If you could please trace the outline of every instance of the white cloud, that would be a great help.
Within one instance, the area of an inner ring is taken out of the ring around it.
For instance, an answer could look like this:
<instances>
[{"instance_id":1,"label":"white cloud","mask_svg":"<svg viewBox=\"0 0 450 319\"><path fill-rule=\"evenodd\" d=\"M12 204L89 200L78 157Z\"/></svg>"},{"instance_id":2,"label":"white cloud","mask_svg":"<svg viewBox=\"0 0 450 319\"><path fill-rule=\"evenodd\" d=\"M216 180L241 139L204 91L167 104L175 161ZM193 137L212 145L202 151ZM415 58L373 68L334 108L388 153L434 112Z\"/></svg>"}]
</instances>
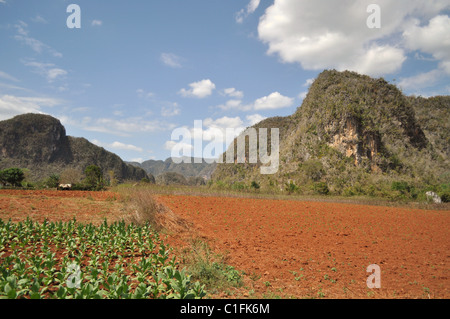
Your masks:
<instances>
[{"instance_id":1,"label":"white cloud","mask_svg":"<svg viewBox=\"0 0 450 319\"><path fill-rule=\"evenodd\" d=\"M63 104L63 101L56 99L52 98L30 97L21 97L9 95L4 95L0 97L0 120L8 119L16 115L27 113L39 113L43 114L45 113L42 108L48 107L52 107Z\"/></svg>"},{"instance_id":2,"label":"white cloud","mask_svg":"<svg viewBox=\"0 0 450 319\"><path fill-rule=\"evenodd\" d=\"M309 87L314 82L315 78L311 78L306 80L304 85L305 87Z\"/></svg>"},{"instance_id":3,"label":"white cloud","mask_svg":"<svg viewBox=\"0 0 450 319\"><path fill-rule=\"evenodd\" d=\"M435 60L439 61L440 67L442 69L448 74L450 74L450 17L446 15L438 15L429 21L428 25L421 27L419 21L415 20L413 25L404 31L403 34L407 47L412 50L418 50L432 55Z\"/></svg>"},{"instance_id":4,"label":"white cloud","mask_svg":"<svg viewBox=\"0 0 450 319\"><path fill-rule=\"evenodd\" d=\"M211 146L209 143L213 143L219 153L222 153L227 147L226 143L231 141L226 138L235 138L240 134L248 127L253 125L266 118L258 114L254 114L246 116L246 121L242 120L239 116L233 117L225 116L217 119L207 118L201 121L201 128L196 126L192 127L182 127L190 132L191 139L189 144L189 140L167 141L164 145L165 150L172 150L174 146L177 146L178 150L183 149L183 156L191 156L192 150L197 152L193 155L201 158L202 154L197 154L198 150L194 150L195 140L208 142L208 145ZM227 136L227 133L232 133L232 136ZM202 147L206 147L206 144L202 143ZM214 154L217 156L220 154Z\"/></svg>"},{"instance_id":5,"label":"white cloud","mask_svg":"<svg viewBox=\"0 0 450 319\"><path fill-rule=\"evenodd\" d=\"M242 9L238 12L236 14L235 19L237 23L242 23L245 18L249 15L255 12L257 8L258 8L260 4L260 0L250 0L246 8Z\"/></svg>"},{"instance_id":6,"label":"white cloud","mask_svg":"<svg viewBox=\"0 0 450 319\"><path fill-rule=\"evenodd\" d=\"M219 108L223 110L239 109L239 110L243 111L247 111L251 110L252 106L250 105L243 105L241 100L232 99L230 100L229 100L223 104L216 106Z\"/></svg>"},{"instance_id":7,"label":"white cloud","mask_svg":"<svg viewBox=\"0 0 450 319\"><path fill-rule=\"evenodd\" d=\"M58 68L52 68L47 71L47 79L51 82L57 78L61 76L66 75L68 72L62 69Z\"/></svg>"},{"instance_id":8,"label":"white cloud","mask_svg":"<svg viewBox=\"0 0 450 319\"><path fill-rule=\"evenodd\" d=\"M57 67L53 64L51 63L44 63L33 61L23 61L24 65L28 66L33 68L35 72L46 78L48 82L52 82L68 74L69 73L65 70Z\"/></svg>"},{"instance_id":9,"label":"white cloud","mask_svg":"<svg viewBox=\"0 0 450 319\"><path fill-rule=\"evenodd\" d=\"M178 115L180 114L180 109L177 103L175 102L173 103L169 103L169 104L162 107L161 111L161 115L165 117L168 117Z\"/></svg>"},{"instance_id":10,"label":"white cloud","mask_svg":"<svg viewBox=\"0 0 450 319\"><path fill-rule=\"evenodd\" d=\"M143 98L152 98L156 95L152 92L150 92L143 90L145 89L137 89L136 92L138 95L138 97Z\"/></svg>"},{"instance_id":11,"label":"white cloud","mask_svg":"<svg viewBox=\"0 0 450 319\"><path fill-rule=\"evenodd\" d=\"M102 26L103 22L100 20L96 20L94 19L91 23L92 26Z\"/></svg>"},{"instance_id":12,"label":"white cloud","mask_svg":"<svg viewBox=\"0 0 450 319\"><path fill-rule=\"evenodd\" d=\"M260 122L265 119L267 118L258 114L252 114L254 115L250 115L246 116L246 118L250 126L252 126Z\"/></svg>"},{"instance_id":13,"label":"white cloud","mask_svg":"<svg viewBox=\"0 0 450 319\"><path fill-rule=\"evenodd\" d=\"M433 86L444 74L444 72L438 69L436 69L431 71L418 74L414 76L403 78L401 78L398 85L401 89L406 90L417 90L419 89Z\"/></svg>"},{"instance_id":14,"label":"white cloud","mask_svg":"<svg viewBox=\"0 0 450 319\"><path fill-rule=\"evenodd\" d=\"M172 53L162 53L160 58L161 60L164 64L173 68L181 68L182 66L181 64L182 58Z\"/></svg>"},{"instance_id":15,"label":"white cloud","mask_svg":"<svg viewBox=\"0 0 450 319\"><path fill-rule=\"evenodd\" d=\"M114 141L113 143L103 143L95 139L91 141L95 145L109 149L123 150L130 151L143 152L144 150L140 147L130 144L126 144L118 141Z\"/></svg>"},{"instance_id":16,"label":"white cloud","mask_svg":"<svg viewBox=\"0 0 450 319\"><path fill-rule=\"evenodd\" d=\"M140 157L138 158L133 158L129 161L131 162L135 162L140 163L144 162L144 159Z\"/></svg>"},{"instance_id":17,"label":"white cloud","mask_svg":"<svg viewBox=\"0 0 450 319\"><path fill-rule=\"evenodd\" d=\"M38 40L29 36L28 33L28 25L22 21L18 21L18 23L14 25L17 33L14 37L16 40L28 46L34 51L41 54L44 50L51 54L52 56L57 57L62 57L62 54L49 46Z\"/></svg>"},{"instance_id":18,"label":"white cloud","mask_svg":"<svg viewBox=\"0 0 450 319\"><path fill-rule=\"evenodd\" d=\"M140 152L143 152L143 149L134 145L130 144L126 144L116 141L111 144L111 148L116 149L124 150L128 150Z\"/></svg>"},{"instance_id":19,"label":"white cloud","mask_svg":"<svg viewBox=\"0 0 450 319\"><path fill-rule=\"evenodd\" d=\"M275 109L283 108L293 106L294 98L287 97L282 95L278 92L274 92L266 96L257 99L253 102L249 104L243 104L241 100L233 99L229 100L224 104L218 105L217 107L223 110L227 110L236 109L242 111L260 110Z\"/></svg>"},{"instance_id":20,"label":"white cloud","mask_svg":"<svg viewBox=\"0 0 450 319\"><path fill-rule=\"evenodd\" d=\"M278 92L274 92L267 96L257 99L254 103L253 109L255 110L274 109L282 108L292 106L294 99L282 95Z\"/></svg>"},{"instance_id":21,"label":"white cloud","mask_svg":"<svg viewBox=\"0 0 450 319\"><path fill-rule=\"evenodd\" d=\"M178 93L185 97L189 97L204 98L212 94L212 92L215 88L216 87L214 83L209 79L205 79L200 81L189 84L190 88L192 89L187 90L183 88Z\"/></svg>"},{"instance_id":22,"label":"white cloud","mask_svg":"<svg viewBox=\"0 0 450 319\"><path fill-rule=\"evenodd\" d=\"M0 70L0 78L6 79L6 80L15 82L19 82L20 81L16 78L12 76L7 73Z\"/></svg>"},{"instance_id":23,"label":"white cloud","mask_svg":"<svg viewBox=\"0 0 450 319\"><path fill-rule=\"evenodd\" d=\"M141 117L132 117L119 119L105 118L101 118L93 119L89 117L85 117L80 120L64 116L60 117L60 121L82 129L84 130L109 134L119 136L128 137L135 133L147 133L160 132L173 129L175 125L167 122L155 120L147 120Z\"/></svg>"},{"instance_id":24,"label":"white cloud","mask_svg":"<svg viewBox=\"0 0 450 319\"><path fill-rule=\"evenodd\" d=\"M33 22L40 23L48 24L48 21L46 19L39 15L36 15L35 17L31 19Z\"/></svg>"},{"instance_id":25,"label":"white cloud","mask_svg":"<svg viewBox=\"0 0 450 319\"><path fill-rule=\"evenodd\" d=\"M308 91L304 91L300 93L299 92L298 98L302 99L302 101L305 97L306 98Z\"/></svg>"},{"instance_id":26,"label":"white cloud","mask_svg":"<svg viewBox=\"0 0 450 319\"><path fill-rule=\"evenodd\" d=\"M164 149L168 150L172 150L172 149L175 145L179 145L182 149L188 150L192 150L193 148L194 147L190 144L182 142L170 141L166 141L164 145Z\"/></svg>"},{"instance_id":27,"label":"white cloud","mask_svg":"<svg viewBox=\"0 0 450 319\"><path fill-rule=\"evenodd\" d=\"M244 95L242 91L239 91L234 88L227 88L225 89L224 89L222 94L226 96L232 97L238 99L242 99Z\"/></svg>"},{"instance_id":28,"label":"white cloud","mask_svg":"<svg viewBox=\"0 0 450 319\"><path fill-rule=\"evenodd\" d=\"M275 0L274 4L268 8L260 20L258 28L259 39L268 45L268 54L277 54L284 63L299 63L304 69L313 70L320 70L330 68L341 70L347 69L374 76L394 73L400 69L406 58L406 48L401 45L402 32L412 26L412 16L421 21L427 21L445 8L449 8L448 1L438 0L431 0L426 3L418 0L381 0L377 2L381 8L381 29L369 29L365 23L370 14L366 12L369 2L362 0L327 1L323 0L310 1L306 0ZM433 28L436 32L439 28Z\"/></svg>"},{"instance_id":29,"label":"white cloud","mask_svg":"<svg viewBox=\"0 0 450 319\"><path fill-rule=\"evenodd\" d=\"M203 126L205 126L208 128L216 128L221 129L232 128L234 129L243 127L244 123L239 116L233 117L224 116L215 120L211 118L207 118L203 120Z\"/></svg>"}]
</instances>

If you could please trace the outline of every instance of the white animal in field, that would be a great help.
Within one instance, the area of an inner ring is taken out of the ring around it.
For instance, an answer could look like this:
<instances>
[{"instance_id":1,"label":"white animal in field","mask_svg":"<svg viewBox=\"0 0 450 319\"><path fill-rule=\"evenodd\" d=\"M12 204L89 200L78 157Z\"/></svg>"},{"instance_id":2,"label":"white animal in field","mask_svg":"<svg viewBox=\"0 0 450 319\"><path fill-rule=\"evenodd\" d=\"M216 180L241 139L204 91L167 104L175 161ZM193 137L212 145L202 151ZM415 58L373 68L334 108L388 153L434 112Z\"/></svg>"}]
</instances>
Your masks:
<instances>
[{"instance_id":1,"label":"white animal in field","mask_svg":"<svg viewBox=\"0 0 450 319\"><path fill-rule=\"evenodd\" d=\"M440 197L435 193L430 191L426 192L426 194L427 198L431 198L434 202L435 203L440 203L438 204L442 203L442 201Z\"/></svg>"}]
</instances>

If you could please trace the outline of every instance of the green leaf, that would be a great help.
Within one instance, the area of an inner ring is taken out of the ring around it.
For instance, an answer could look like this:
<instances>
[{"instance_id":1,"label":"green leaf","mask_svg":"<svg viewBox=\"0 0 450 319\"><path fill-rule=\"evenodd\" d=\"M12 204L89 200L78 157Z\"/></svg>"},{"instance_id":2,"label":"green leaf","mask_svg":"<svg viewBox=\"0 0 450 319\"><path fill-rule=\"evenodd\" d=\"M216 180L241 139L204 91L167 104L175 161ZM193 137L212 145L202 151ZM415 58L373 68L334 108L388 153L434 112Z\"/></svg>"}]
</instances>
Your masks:
<instances>
[{"instance_id":1,"label":"green leaf","mask_svg":"<svg viewBox=\"0 0 450 319\"><path fill-rule=\"evenodd\" d=\"M41 294L38 292L33 292L35 293L30 294L30 299L41 299Z\"/></svg>"},{"instance_id":2,"label":"green leaf","mask_svg":"<svg viewBox=\"0 0 450 319\"><path fill-rule=\"evenodd\" d=\"M16 290L12 289L7 293L8 298L11 299L16 299L17 295L17 294Z\"/></svg>"}]
</instances>

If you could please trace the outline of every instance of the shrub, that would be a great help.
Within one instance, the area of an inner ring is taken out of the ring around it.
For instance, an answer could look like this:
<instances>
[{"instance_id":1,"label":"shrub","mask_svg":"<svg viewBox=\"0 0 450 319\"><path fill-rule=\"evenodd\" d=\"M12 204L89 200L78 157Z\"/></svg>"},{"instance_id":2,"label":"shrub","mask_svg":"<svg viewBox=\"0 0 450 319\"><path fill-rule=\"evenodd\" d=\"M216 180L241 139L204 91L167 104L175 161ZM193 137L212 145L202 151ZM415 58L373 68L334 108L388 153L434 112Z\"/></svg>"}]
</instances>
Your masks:
<instances>
[{"instance_id":1,"label":"shrub","mask_svg":"<svg viewBox=\"0 0 450 319\"><path fill-rule=\"evenodd\" d=\"M410 187L407 182L401 181L393 181L391 185L391 190L403 192L402 193L408 192L410 191Z\"/></svg>"},{"instance_id":2,"label":"shrub","mask_svg":"<svg viewBox=\"0 0 450 319\"><path fill-rule=\"evenodd\" d=\"M67 168L60 174L59 179L60 183L65 184L70 184L74 185L75 184L79 184L82 180L83 179L82 172L76 169L72 168Z\"/></svg>"},{"instance_id":3,"label":"shrub","mask_svg":"<svg viewBox=\"0 0 450 319\"><path fill-rule=\"evenodd\" d=\"M85 185L90 189L88 190L100 190L104 188L104 184L103 175L101 168L95 165L90 165L86 167L85 172L86 177L83 183Z\"/></svg>"},{"instance_id":4,"label":"shrub","mask_svg":"<svg viewBox=\"0 0 450 319\"><path fill-rule=\"evenodd\" d=\"M440 195L442 202L446 203L450 202L450 192L446 192L441 194Z\"/></svg>"},{"instance_id":5,"label":"shrub","mask_svg":"<svg viewBox=\"0 0 450 319\"><path fill-rule=\"evenodd\" d=\"M290 181L289 183L286 183L286 192L287 190L289 194L296 192L298 190L298 186L297 185L296 186L294 182Z\"/></svg>"},{"instance_id":6,"label":"shrub","mask_svg":"<svg viewBox=\"0 0 450 319\"><path fill-rule=\"evenodd\" d=\"M162 185L187 185L188 183L187 179L181 174L176 172L166 172L161 174L156 177L156 183Z\"/></svg>"},{"instance_id":7,"label":"shrub","mask_svg":"<svg viewBox=\"0 0 450 319\"><path fill-rule=\"evenodd\" d=\"M327 195L329 194L329 190L328 185L324 182L318 182L314 184L313 188L316 193L323 195Z\"/></svg>"},{"instance_id":8,"label":"shrub","mask_svg":"<svg viewBox=\"0 0 450 319\"><path fill-rule=\"evenodd\" d=\"M205 179L201 177L197 177L191 176L192 177L188 177L187 182L188 185L197 186L207 185Z\"/></svg>"},{"instance_id":9,"label":"shrub","mask_svg":"<svg viewBox=\"0 0 450 319\"><path fill-rule=\"evenodd\" d=\"M252 181L251 184L251 188L258 189L260 188L260 186L256 181Z\"/></svg>"},{"instance_id":10,"label":"shrub","mask_svg":"<svg viewBox=\"0 0 450 319\"><path fill-rule=\"evenodd\" d=\"M308 179L313 180L311 181L316 181L320 180L325 173L323 166L323 165L320 161L316 160L307 160L299 165L302 171Z\"/></svg>"},{"instance_id":11,"label":"shrub","mask_svg":"<svg viewBox=\"0 0 450 319\"><path fill-rule=\"evenodd\" d=\"M25 175L23 171L19 168L11 168L0 171L0 181L3 185L10 184L10 185L20 187L22 182L25 178Z\"/></svg>"},{"instance_id":12,"label":"shrub","mask_svg":"<svg viewBox=\"0 0 450 319\"><path fill-rule=\"evenodd\" d=\"M51 174L44 182L44 186L51 188L57 188L60 182L60 178L58 174Z\"/></svg>"},{"instance_id":13,"label":"shrub","mask_svg":"<svg viewBox=\"0 0 450 319\"><path fill-rule=\"evenodd\" d=\"M231 187L233 191L234 190L240 191L245 189L246 187L244 183L240 182L235 182L237 183L233 183Z\"/></svg>"}]
</instances>

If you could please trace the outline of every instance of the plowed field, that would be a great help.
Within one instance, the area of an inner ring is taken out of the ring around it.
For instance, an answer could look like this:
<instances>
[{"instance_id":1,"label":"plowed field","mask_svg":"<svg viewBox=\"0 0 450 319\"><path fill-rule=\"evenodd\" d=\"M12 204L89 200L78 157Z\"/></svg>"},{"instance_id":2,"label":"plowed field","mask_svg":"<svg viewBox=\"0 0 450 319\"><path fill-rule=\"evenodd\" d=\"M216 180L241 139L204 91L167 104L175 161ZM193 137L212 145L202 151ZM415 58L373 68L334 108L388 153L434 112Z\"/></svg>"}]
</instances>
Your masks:
<instances>
[{"instance_id":1,"label":"plowed field","mask_svg":"<svg viewBox=\"0 0 450 319\"><path fill-rule=\"evenodd\" d=\"M348 204L240 198L180 196L159 196L160 200L174 212L189 222L200 236L207 239L216 251L228 254L230 264L246 273L246 288L235 293L235 297L328 298L450 298L449 264L450 258L450 211L439 211ZM366 282L371 273L367 272L367 267L373 264L380 266L381 288L369 289Z\"/></svg>"},{"instance_id":2,"label":"plowed field","mask_svg":"<svg viewBox=\"0 0 450 319\"><path fill-rule=\"evenodd\" d=\"M0 218L6 220L10 219L14 222L23 221L28 217L35 221L43 222L46 219L50 221L68 221L75 218L77 221L98 224L102 222L105 218L110 221L114 221L120 218L121 211L118 205L114 205L115 199L119 198L119 195L111 192L66 191L42 190L0 190Z\"/></svg>"}]
</instances>

